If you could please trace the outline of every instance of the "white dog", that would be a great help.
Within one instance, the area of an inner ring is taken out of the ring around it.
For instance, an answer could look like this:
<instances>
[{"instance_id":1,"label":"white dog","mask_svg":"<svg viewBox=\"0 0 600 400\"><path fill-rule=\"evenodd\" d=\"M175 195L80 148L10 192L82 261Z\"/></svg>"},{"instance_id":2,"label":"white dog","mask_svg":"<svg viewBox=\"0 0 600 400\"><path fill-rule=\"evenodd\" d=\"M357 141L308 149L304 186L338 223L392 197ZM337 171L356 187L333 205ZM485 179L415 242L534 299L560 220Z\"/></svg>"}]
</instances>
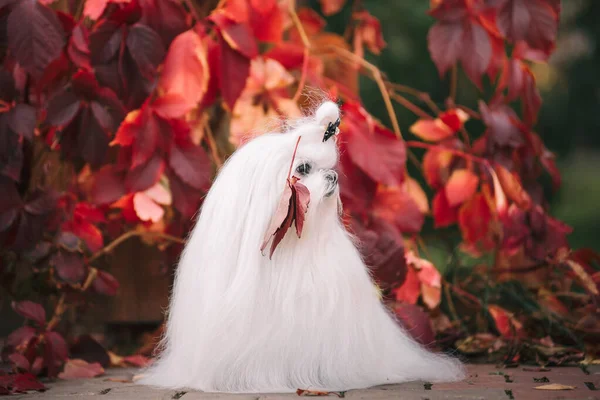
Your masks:
<instances>
[{"instance_id":1,"label":"white dog","mask_svg":"<svg viewBox=\"0 0 600 400\"><path fill-rule=\"evenodd\" d=\"M197 389L208 392L256 393L293 392L298 389L339 391L414 380L424 380L433 382L461 380L465 374L461 364L454 359L430 353L409 337L383 305L353 240L340 221L338 210L339 194L335 169L338 157L336 138L328 139L339 122L339 110L336 104L325 101L313 116L294 122L288 132L259 136L238 149L221 170L204 202L200 216L184 250L176 273L165 335L161 342L162 353L145 373L140 383L159 387ZM299 136L301 137L291 172L310 190L310 200L301 239L291 227L270 257L260 251L264 237L283 191Z\"/></svg>"}]
</instances>

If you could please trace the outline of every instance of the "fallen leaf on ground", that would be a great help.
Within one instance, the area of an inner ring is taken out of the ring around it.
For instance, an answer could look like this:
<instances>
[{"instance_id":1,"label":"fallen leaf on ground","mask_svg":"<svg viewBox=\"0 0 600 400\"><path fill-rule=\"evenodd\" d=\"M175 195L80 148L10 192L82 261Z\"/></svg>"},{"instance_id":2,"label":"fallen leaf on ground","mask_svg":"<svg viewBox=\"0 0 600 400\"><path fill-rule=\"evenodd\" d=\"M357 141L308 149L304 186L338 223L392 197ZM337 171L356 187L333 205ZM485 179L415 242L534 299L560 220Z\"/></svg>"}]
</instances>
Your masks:
<instances>
[{"instance_id":1,"label":"fallen leaf on ground","mask_svg":"<svg viewBox=\"0 0 600 400\"><path fill-rule=\"evenodd\" d=\"M313 390L297 389L297 391L296 392L298 396L329 396L330 394L334 394L340 398L344 398L345 396L345 392L335 392L319 391Z\"/></svg>"},{"instance_id":2,"label":"fallen leaf on ground","mask_svg":"<svg viewBox=\"0 0 600 400\"><path fill-rule=\"evenodd\" d=\"M549 385L544 385L535 387L535 389L540 390L573 390L576 388L573 386L571 386L559 384L547 384Z\"/></svg>"},{"instance_id":3,"label":"fallen leaf on ground","mask_svg":"<svg viewBox=\"0 0 600 400\"><path fill-rule=\"evenodd\" d=\"M132 379L113 377L112 377L110 378L104 379L104 381L114 382L123 383L132 383L133 381Z\"/></svg>"},{"instance_id":4,"label":"fallen leaf on ground","mask_svg":"<svg viewBox=\"0 0 600 400\"><path fill-rule=\"evenodd\" d=\"M88 378L95 377L104 373L104 370L100 364L96 362L92 363L87 363L86 361L79 359L69 359L66 363L63 371L57 376L61 379Z\"/></svg>"}]
</instances>

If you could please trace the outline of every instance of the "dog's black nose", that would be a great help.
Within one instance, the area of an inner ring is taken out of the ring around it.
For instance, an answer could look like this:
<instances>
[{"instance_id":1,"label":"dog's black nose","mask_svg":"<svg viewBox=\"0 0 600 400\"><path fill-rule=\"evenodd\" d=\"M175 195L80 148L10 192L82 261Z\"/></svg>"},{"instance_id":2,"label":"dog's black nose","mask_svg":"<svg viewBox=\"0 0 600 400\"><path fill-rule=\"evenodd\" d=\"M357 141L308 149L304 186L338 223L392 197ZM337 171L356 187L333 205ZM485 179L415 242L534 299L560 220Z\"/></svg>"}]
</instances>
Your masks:
<instances>
[{"instance_id":1,"label":"dog's black nose","mask_svg":"<svg viewBox=\"0 0 600 400\"><path fill-rule=\"evenodd\" d=\"M325 177L328 182L332 184L336 184L338 180L338 175L336 171L330 170L330 172L329 170L325 176Z\"/></svg>"}]
</instances>

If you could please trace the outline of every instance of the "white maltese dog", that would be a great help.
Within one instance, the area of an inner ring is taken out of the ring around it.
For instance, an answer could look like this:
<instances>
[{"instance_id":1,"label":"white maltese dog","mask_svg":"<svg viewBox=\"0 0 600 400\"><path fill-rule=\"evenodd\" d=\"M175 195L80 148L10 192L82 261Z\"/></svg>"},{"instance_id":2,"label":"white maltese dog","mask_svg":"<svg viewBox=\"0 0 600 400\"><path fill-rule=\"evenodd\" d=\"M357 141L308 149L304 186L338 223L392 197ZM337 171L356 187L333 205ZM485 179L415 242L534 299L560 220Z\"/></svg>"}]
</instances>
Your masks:
<instances>
[{"instance_id":1,"label":"white maltese dog","mask_svg":"<svg viewBox=\"0 0 600 400\"><path fill-rule=\"evenodd\" d=\"M314 115L294 122L288 132L262 135L242 146L231 156L218 175L203 204L201 213L184 250L177 269L161 354L137 382L158 387L196 389L208 392L257 393L294 392L298 389L330 391L340 391L415 380L435 382L461 380L465 374L461 364L452 358L431 353L414 341L383 305L359 252L339 218L339 193L335 168L338 158L335 134L339 123L339 109L334 102L324 102ZM301 204L290 204L290 211L286 217L289 195L299 196ZM285 188L283 215L275 216ZM279 216L289 227L295 219L295 227L277 229ZM264 252L265 240L272 240L271 248Z\"/></svg>"}]
</instances>

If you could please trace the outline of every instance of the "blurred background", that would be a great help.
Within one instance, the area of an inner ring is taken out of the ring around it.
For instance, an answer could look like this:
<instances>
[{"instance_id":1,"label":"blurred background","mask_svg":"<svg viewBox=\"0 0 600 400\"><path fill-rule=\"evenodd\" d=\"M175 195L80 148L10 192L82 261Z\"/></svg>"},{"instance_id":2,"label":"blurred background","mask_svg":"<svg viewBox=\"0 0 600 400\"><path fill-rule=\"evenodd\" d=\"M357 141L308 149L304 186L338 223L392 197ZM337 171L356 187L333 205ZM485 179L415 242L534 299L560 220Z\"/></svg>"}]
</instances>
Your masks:
<instances>
[{"instance_id":1,"label":"blurred background","mask_svg":"<svg viewBox=\"0 0 600 400\"><path fill-rule=\"evenodd\" d=\"M551 205L550 214L573 227L574 231L570 236L570 245L574 248L588 247L600 251L600 180L597 175L600 170L600 68L600 54L598 43L600 36L600 2L596 0L570 0L562 2L562 13L556 49L547 65L534 65L533 69L543 100L538 126L538 132L549 149L557 154L557 164L562 174L563 187L556 193L552 193L549 176L544 184ZM391 2L365 0L365 7L381 21L383 36L387 43L380 56L365 53L366 58L385 72L391 81L407 85L430 94L436 103L441 104L449 91L447 83L435 78L439 76L427 48L427 32L435 20L427 14L429 2L421 0L406 0ZM371 79L361 77L361 95L368 110L385 123L389 123L379 90ZM477 90L464 75L459 75L457 102L476 109ZM352 8L346 6L342 12L327 19L327 29L342 34ZM408 110L395 107L404 136L411 139L408 128L417 118ZM311 6L318 11L318 1L313 0Z\"/></svg>"}]
</instances>

